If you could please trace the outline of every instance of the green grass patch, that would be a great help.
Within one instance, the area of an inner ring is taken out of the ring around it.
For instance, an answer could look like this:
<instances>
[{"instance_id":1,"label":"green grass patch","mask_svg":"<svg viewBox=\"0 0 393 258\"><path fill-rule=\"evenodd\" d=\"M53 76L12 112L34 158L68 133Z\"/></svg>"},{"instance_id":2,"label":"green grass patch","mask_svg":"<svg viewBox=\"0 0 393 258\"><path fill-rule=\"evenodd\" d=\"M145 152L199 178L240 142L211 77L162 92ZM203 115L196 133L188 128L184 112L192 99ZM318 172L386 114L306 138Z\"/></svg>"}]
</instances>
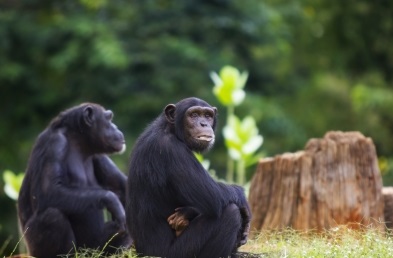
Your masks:
<instances>
[{"instance_id":1,"label":"green grass patch","mask_svg":"<svg viewBox=\"0 0 393 258\"><path fill-rule=\"evenodd\" d=\"M75 254L66 256L62 256L60 257L67 258L100 258L104 257L117 258L136 258L138 257L134 249L128 250L120 250L120 249L114 254L109 256L105 256L103 252L99 250L85 249L84 250L80 250Z\"/></svg>"},{"instance_id":2,"label":"green grass patch","mask_svg":"<svg viewBox=\"0 0 393 258\"><path fill-rule=\"evenodd\" d=\"M279 231L264 231L260 233L255 237L249 240L247 244L241 247L239 251L257 254L261 254L261 257L278 258L301 258L305 257L310 258L332 258L336 257L371 258L376 257L380 258L393 257L393 231L382 232L372 229L357 230L342 226L319 233L315 232L301 232L290 229ZM62 257L91 258L100 258L104 256L101 250L78 250L76 255ZM135 250L118 250L117 254L110 256L112 258L137 258Z\"/></svg>"},{"instance_id":3,"label":"green grass patch","mask_svg":"<svg viewBox=\"0 0 393 258\"><path fill-rule=\"evenodd\" d=\"M290 229L279 231L264 231L248 241L246 245L240 248L240 251L263 254L260 257L279 258L331 258L335 257L340 258L346 257L361 258L361 257L368 258L378 257L379 258L392 257L393 253L393 235L391 231L383 233L373 229L355 230L344 226L340 226L320 233L312 232L301 232ZM137 258L134 250L127 250L111 257ZM79 255L76 257L100 257L99 252L97 256L87 256Z\"/></svg>"},{"instance_id":4,"label":"green grass patch","mask_svg":"<svg viewBox=\"0 0 393 258\"><path fill-rule=\"evenodd\" d=\"M393 253L393 238L392 232L381 233L380 231L372 229L358 230L351 229L347 227L339 227L324 231L323 233L310 232L306 233L302 232L298 232L290 229L279 232L275 231L264 231L241 248L242 251L267 254L262 257L291 257L295 258L300 257L314 258L337 257L362 257L366 258L379 257L392 257Z\"/></svg>"}]
</instances>

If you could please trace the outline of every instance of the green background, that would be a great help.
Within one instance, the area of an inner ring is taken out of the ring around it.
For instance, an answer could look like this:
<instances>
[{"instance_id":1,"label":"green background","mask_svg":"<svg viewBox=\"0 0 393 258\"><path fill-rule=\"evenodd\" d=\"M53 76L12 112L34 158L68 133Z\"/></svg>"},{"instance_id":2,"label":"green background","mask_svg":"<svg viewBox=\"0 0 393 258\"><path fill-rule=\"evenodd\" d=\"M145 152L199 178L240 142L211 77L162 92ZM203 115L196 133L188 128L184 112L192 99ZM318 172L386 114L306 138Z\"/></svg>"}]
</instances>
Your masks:
<instances>
[{"instance_id":1,"label":"green background","mask_svg":"<svg viewBox=\"0 0 393 258\"><path fill-rule=\"evenodd\" d=\"M250 73L246 88L247 95L243 104L235 109L239 118L250 114L256 119L259 131L264 137L262 149L267 156L302 149L309 138L321 137L329 130L357 130L373 139L380 159L385 185L393 184L391 168L393 153L393 1L338 0L188 0L180 1L158 0L130 1L120 0L5 0L0 3L0 174L7 169L17 172L24 171L35 138L59 112L66 108L88 101L100 103L115 113L114 121L125 134L128 147L126 154L114 157L115 163L126 172L129 154L136 138L151 120L158 115L168 103L174 103L185 97L194 96L204 99L219 109L219 120L216 147L206 156L219 178L225 174L226 152L222 136L222 127L225 123L226 109L220 105L212 93L213 83L208 75L212 70L217 72L227 64ZM18 240L15 205L3 192L4 183L0 179L0 248L7 238L11 241L0 255L10 255ZM250 167L247 171L249 180L256 167Z\"/></svg>"}]
</instances>

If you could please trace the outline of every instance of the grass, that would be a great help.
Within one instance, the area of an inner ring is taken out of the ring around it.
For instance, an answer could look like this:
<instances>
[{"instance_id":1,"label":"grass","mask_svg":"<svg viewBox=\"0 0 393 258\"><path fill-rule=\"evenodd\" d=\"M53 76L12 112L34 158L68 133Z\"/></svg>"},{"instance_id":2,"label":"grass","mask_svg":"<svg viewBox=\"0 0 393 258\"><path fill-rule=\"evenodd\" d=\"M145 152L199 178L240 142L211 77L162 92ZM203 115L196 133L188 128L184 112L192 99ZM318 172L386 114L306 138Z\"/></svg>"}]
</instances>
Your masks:
<instances>
[{"instance_id":1,"label":"grass","mask_svg":"<svg viewBox=\"0 0 393 258\"><path fill-rule=\"evenodd\" d=\"M354 230L343 226L324 231L323 233L310 232L306 233L289 229L282 231L264 231L249 241L238 251L264 254L260 257L279 258L301 258L305 257L310 258L332 258L336 257L371 258L376 257L381 258L393 256L393 232L382 233L379 231L371 229L359 230ZM82 250L72 257L81 258L97 258L102 257L102 252L93 250ZM110 257L112 258L137 258L136 254L134 250L119 250L117 254Z\"/></svg>"},{"instance_id":2,"label":"grass","mask_svg":"<svg viewBox=\"0 0 393 258\"><path fill-rule=\"evenodd\" d=\"M282 258L287 257L296 258L305 257L310 258L357 257L371 258L376 257L392 257L393 253L393 236L392 232L382 233L379 231L371 229L363 230L354 230L343 226L324 231L323 233L305 233L295 231L290 229L280 232L268 231L261 233L255 238L249 241L246 245L241 248L242 251L267 254L262 257L278 257Z\"/></svg>"}]
</instances>

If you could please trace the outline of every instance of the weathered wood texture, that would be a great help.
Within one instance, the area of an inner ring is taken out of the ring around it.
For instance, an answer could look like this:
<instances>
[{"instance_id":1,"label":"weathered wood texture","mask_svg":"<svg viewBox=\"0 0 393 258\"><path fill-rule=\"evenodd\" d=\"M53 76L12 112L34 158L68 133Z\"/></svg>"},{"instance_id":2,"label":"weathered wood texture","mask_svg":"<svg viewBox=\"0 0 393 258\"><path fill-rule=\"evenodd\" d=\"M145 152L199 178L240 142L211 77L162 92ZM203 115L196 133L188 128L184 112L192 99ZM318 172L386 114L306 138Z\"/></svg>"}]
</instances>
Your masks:
<instances>
[{"instance_id":1,"label":"weathered wood texture","mask_svg":"<svg viewBox=\"0 0 393 258\"><path fill-rule=\"evenodd\" d=\"M252 230L292 228L300 230L320 230L346 224L356 227L360 225L368 225L372 223L375 227L383 229L384 207L382 192L382 181L379 169L375 147L371 139L365 137L359 132L328 132L323 139L311 139L306 145L305 150L294 153L288 153L271 158L262 159L258 165L257 170L251 182L249 201L253 215L251 226Z\"/></svg>"},{"instance_id":2,"label":"weathered wood texture","mask_svg":"<svg viewBox=\"0 0 393 258\"><path fill-rule=\"evenodd\" d=\"M385 219L386 227L390 229L393 229L393 187L383 187L382 194L383 194L384 204L384 215Z\"/></svg>"}]
</instances>

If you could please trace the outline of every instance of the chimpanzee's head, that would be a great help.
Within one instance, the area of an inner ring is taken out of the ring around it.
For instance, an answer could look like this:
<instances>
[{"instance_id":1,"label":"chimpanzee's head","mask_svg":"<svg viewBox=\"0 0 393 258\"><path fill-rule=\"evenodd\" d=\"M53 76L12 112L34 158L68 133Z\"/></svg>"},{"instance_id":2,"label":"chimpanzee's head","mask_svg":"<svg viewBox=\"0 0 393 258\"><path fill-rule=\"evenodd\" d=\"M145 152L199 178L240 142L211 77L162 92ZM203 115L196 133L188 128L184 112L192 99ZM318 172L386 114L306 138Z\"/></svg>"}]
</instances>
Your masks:
<instances>
[{"instance_id":1,"label":"chimpanzee's head","mask_svg":"<svg viewBox=\"0 0 393 258\"><path fill-rule=\"evenodd\" d=\"M176 104L171 104L167 105L164 111L167 121L174 127L174 131L179 140L183 141L192 151L201 152L208 151L213 145L215 141L215 134L214 134L216 123L217 109L211 106L203 100L196 98L186 98Z\"/></svg>"},{"instance_id":2,"label":"chimpanzee's head","mask_svg":"<svg viewBox=\"0 0 393 258\"><path fill-rule=\"evenodd\" d=\"M92 103L84 103L80 105L69 109L61 113L52 123L52 127L65 127L68 134L72 137L78 137L77 142L81 144L85 144L87 146L81 146L83 150L93 154L108 153L106 154L115 153L123 153L126 147L123 133L122 133L112 121L113 117L113 112L109 110L105 110L102 106Z\"/></svg>"}]
</instances>

